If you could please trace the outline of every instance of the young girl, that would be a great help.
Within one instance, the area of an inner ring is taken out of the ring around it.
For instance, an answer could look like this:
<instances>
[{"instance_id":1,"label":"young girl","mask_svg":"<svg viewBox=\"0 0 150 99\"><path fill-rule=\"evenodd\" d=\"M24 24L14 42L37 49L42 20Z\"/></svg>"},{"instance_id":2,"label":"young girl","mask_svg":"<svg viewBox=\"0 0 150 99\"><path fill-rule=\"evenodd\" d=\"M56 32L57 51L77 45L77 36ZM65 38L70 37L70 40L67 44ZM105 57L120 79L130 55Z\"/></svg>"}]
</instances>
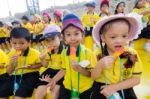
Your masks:
<instances>
[{"instance_id":1,"label":"young girl","mask_svg":"<svg viewBox=\"0 0 150 99\"><path fill-rule=\"evenodd\" d=\"M128 47L128 42L134 38L138 29L138 25L137 21L133 18L122 15L113 15L115 16L106 17L100 20L95 26L93 30L93 37L95 41L101 45L101 49L98 50L97 53L98 62L96 66L92 71L91 76L95 81L93 88L93 92L92 97L91 99L108 99L106 98L113 99L115 97L122 97L122 99L137 99L137 98L133 90L134 86L140 83L140 77L142 73L142 65L139 57L137 53L134 49ZM121 99L119 98L115 98L116 99Z\"/></svg>"},{"instance_id":2,"label":"young girl","mask_svg":"<svg viewBox=\"0 0 150 99\"><path fill-rule=\"evenodd\" d=\"M62 66L63 70L60 70L65 73L63 84L60 89L60 94L59 99L90 99L91 92L91 88L93 84L93 80L90 77L91 74L90 71L96 64L96 58L94 54L89 50L82 45L81 42L83 38L84 32L84 28L83 30L82 24L80 20L76 15L72 14L69 14L65 16L63 20L63 29L62 31L64 38L65 43L69 46L68 47L62 51Z\"/></svg>"},{"instance_id":3,"label":"young girl","mask_svg":"<svg viewBox=\"0 0 150 99\"><path fill-rule=\"evenodd\" d=\"M46 70L41 74L41 78L45 78L45 76L50 75L50 78L53 79L55 78L55 76L61 68L62 61L61 58L61 53L63 49L64 45L62 41L61 40L61 28L60 30L59 26L55 25L51 26L49 24L49 28L48 26L47 28L44 32L43 38L48 42L48 47L46 51L40 55L41 60L42 64L44 67L48 67L47 70ZM44 81L39 81L37 90L35 94L35 99L42 99L46 96L48 85L47 87L48 82ZM53 88L51 88L51 99L58 99L59 93L59 89L62 84L63 79L62 79L58 81L56 86Z\"/></svg>"},{"instance_id":4,"label":"young girl","mask_svg":"<svg viewBox=\"0 0 150 99\"><path fill-rule=\"evenodd\" d=\"M60 27L62 30L62 13L58 10L57 9L54 13L54 23Z\"/></svg>"},{"instance_id":5,"label":"young girl","mask_svg":"<svg viewBox=\"0 0 150 99\"><path fill-rule=\"evenodd\" d=\"M105 0L101 1L100 7L100 11L101 11L99 15L100 17L100 18L105 16L109 16L110 15L109 8L109 1L108 0Z\"/></svg>"},{"instance_id":6,"label":"young girl","mask_svg":"<svg viewBox=\"0 0 150 99\"><path fill-rule=\"evenodd\" d=\"M119 2L116 7L115 12L115 14L121 14L119 13L124 14L125 14L125 10L124 12L125 8L125 2Z\"/></svg>"}]
</instances>

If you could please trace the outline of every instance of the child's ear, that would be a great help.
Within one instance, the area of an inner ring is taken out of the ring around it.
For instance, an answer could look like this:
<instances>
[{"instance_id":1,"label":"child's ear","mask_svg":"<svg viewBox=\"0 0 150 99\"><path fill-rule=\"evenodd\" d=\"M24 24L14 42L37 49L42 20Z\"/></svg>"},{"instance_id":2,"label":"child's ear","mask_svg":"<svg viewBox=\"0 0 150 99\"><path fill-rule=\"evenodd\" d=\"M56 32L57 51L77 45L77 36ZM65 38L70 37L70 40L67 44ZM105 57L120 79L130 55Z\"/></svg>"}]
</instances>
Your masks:
<instances>
[{"instance_id":1,"label":"child's ear","mask_svg":"<svg viewBox=\"0 0 150 99\"><path fill-rule=\"evenodd\" d=\"M104 35L100 35L102 42L106 43L105 42L105 38Z\"/></svg>"}]
</instances>

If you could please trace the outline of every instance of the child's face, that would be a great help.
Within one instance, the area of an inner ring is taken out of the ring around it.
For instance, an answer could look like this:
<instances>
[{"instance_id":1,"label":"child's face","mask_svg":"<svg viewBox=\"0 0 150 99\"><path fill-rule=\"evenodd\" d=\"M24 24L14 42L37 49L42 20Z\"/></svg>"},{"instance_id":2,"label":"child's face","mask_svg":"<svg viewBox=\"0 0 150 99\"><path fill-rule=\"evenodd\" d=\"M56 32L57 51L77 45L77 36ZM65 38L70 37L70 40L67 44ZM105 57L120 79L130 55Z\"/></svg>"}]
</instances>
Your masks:
<instances>
[{"instance_id":1,"label":"child's face","mask_svg":"<svg viewBox=\"0 0 150 99\"><path fill-rule=\"evenodd\" d=\"M49 18L45 15L43 17L44 22L49 22Z\"/></svg>"},{"instance_id":2,"label":"child's face","mask_svg":"<svg viewBox=\"0 0 150 99\"><path fill-rule=\"evenodd\" d=\"M119 13L123 13L125 8L125 7L124 3L122 3L118 6L117 11Z\"/></svg>"},{"instance_id":3,"label":"child's face","mask_svg":"<svg viewBox=\"0 0 150 99\"><path fill-rule=\"evenodd\" d=\"M144 0L139 0L137 5L139 8L143 8L145 5L146 1Z\"/></svg>"},{"instance_id":4,"label":"child's face","mask_svg":"<svg viewBox=\"0 0 150 99\"><path fill-rule=\"evenodd\" d=\"M24 51L30 46L30 40L29 43L26 39L22 38L11 38L11 44L12 46L15 50Z\"/></svg>"},{"instance_id":5,"label":"child's face","mask_svg":"<svg viewBox=\"0 0 150 99\"><path fill-rule=\"evenodd\" d=\"M71 46L72 47L76 47L81 43L83 38L83 34L80 29L77 28L73 26L70 26L64 30L64 36L65 42Z\"/></svg>"},{"instance_id":6,"label":"child's face","mask_svg":"<svg viewBox=\"0 0 150 99\"><path fill-rule=\"evenodd\" d=\"M88 11L91 12L95 9L94 8L93 6L87 6Z\"/></svg>"},{"instance_id":7,"label":"child's face","mask_svg":"<svg viewBox=\"0 0 150 99\"><path fill-rule=\"evenodd\" d=\"M101 37L103 42L106 43L107 47L108 47L108 51L110 51L114 53L116 50L127 45L129 41L129 27L126 23L120 22L116 22L114 23L110 26L106 32L107 33L103 33Z\"/></svg>"},{"instance_id":8,"label":"child's face","mask_svg":"<svg viewBox=\"0 0 150 99\"><path fill-rule=\"evenodd\" d=\"M109 8L108 5L104 4L101 8L100 10L105 13L108 13L109 12Z\"/></svg>"},{"instance_id":9,"label":"child's face","mask_svg":"<svg viewBox=\"0 0 150 99\"><path fill-rule=\"evenodd\" d=\"M48 47L53 48L55 49L53 50L57 50L59 48L60 44L60 37L56 36L55 37L47 38L46 40L48 43Z\"/></svg>"}]
</instances>

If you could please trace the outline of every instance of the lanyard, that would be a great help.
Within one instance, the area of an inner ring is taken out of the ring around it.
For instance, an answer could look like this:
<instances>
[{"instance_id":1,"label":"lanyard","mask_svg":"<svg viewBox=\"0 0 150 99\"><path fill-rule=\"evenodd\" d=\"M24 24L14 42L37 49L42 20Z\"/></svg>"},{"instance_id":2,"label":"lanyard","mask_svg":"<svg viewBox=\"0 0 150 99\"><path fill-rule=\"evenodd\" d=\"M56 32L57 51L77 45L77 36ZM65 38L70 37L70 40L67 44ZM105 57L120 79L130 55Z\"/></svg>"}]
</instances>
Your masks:
<instances>
[{"instance_id":1,"label":"lanyard","mask_svg":"<svg viewBox=\"0 0 150 99\"><path fill-rule=\"evenodd\" d=\"M119 80L122 81L122 74L123 64L123 60L120 58L119 57L120 61L120 75ZM121 92L123 99L125 99L125 98L123 90L121 90ZM105 75L105 80L106 86L108 83L106 76ZM114 69L113 70L114 72Z\"/></svg>"},{"instance_id":2,"label":"lanyard","mask_svg":"<svg viewBox=\"0 0 150 99\"><path fill-rule=\"evenodd\" d=\"M14 92L13 90L14 96L16 92L19 88L22 81L23 73L24 73L24 69L22 69L20 79L18 84L16 79L17 79L16 75L17 71L15 68L14 74L15 78L14 76ZM26 57L25 55L24 60L22 67L25 66L26 62ZM18 60L16 63L16 66L18 66Z\"/></svg>"},{"instance_id":3,"label":"lanyard","mask_svg":"<svg viewBox=\"0 0 150 99\"><path fill-rule=\"evenodd\" d=\"M72 73L71 68L70 55L68 58L69 62L70 74L71 81L70 79L71 86L71 90L73 90L72 79ZM78 74L78 91L79 93L80 81L80 73L78 72L77 76ZM78 56L79 54L78 58L78 62L82 61L80 60L81 48L79 45L79 52Z\"/></svg>"}]
</instances>

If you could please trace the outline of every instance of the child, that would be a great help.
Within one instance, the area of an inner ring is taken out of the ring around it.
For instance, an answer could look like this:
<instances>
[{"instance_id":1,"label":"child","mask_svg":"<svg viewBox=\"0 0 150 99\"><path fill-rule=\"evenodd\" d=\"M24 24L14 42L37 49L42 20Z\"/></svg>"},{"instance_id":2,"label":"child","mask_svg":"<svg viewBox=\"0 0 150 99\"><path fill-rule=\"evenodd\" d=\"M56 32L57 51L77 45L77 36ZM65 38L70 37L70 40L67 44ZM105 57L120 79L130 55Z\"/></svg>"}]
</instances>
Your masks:
<instances>
[{"instance_id":1,"label":"child","mask_svg":"<svg viewBox=\"0 0 150 99\"><path fill-rule=\"evenodd\" d=\"M58 25L62 30L62 13L58 10L57 9L54 13L54 21L56 25Z\"/></svg>"},{"instance_id":2,"label":"child","mask_svg":"<svg viewBox=\"0 0 150 99\"><path fill-rule=\"evenodd\" d=\"M148 52L150 52L150 31L149 33L150 27L150 18L149 20L150 14L150 8L146 8L146 0L137 0L137 4L136 2L134 9L133 8L133 12L137 13L141 15L143 15L142 22L143 22L143 26L146 28L144 28L139 36L139 38L145 38L146 40L144 47L144 49Z\"/></svg>"},{"instance_id":3,"label":"child","mask_svg":"<svg viewBox=\"0 0 150 99\"><path fill-rule=\"evenodd\" d=\"M109 16L110 15L109 8L109 1L107 0L102 0L100 6L100 11L101 11L99 15L100 18L105 16Z\"/></svg>"},{"instance_id":4,"label":"child","mask_svg":"<svg viewBox=\"0 0 150 99\"><path fill-rule=\"evenodd\" d=\"M22 27L21 23L17 20L13 20L15 21L11 22L12 26L12 28L21 27Z\"/></svg>"},{"instance_id":5,"label":"child","mask_svg":"<svg viewBox=\"0 0 150 99\"><path fill-rule=\"evenodd\" d=\"M69 46L65 49L63 49L62 54L62 67L63 69L61 71L62 74L59 76L57 77L61 78L60 76L63 76L65 73L63 84L60 89L60 95L58 99L90 99L91 92L91 88L93 84L93 80L90 77L91 74L90 71L96 64L96 58L94 54L88 49L84 47L81 43L82 40L84 35L84 30L82 26L82 24L80 20L76 15L72 14L67 14L63 19L63 27L62 32L64 39L65 43Z\"/></svg>"},{"instance_id":6,"label":"child","mask_svg":"<svg viewBox=\"0 0 150 99\"><path fill-rule=\"evenodd\" d=\"M113 14L121 14L119 13L124 14L125 14L125 5L126 7L125 2L121 1L123 2L119 2L116 7L115 9L115 13Z\"/></svg>"},{"instance_id":7,"label":"child","mask_svg":"<svg viewBox=\"0 0 150 99\"><path fill-rule=\"evenodd\" d=\"M10 85L11 89L11 95L14 95L14 99L24 99L27 97L31 97L35 86L39 78L39 67L41 67L41 65L39 55L40 54L37 50L30 48L31 37L29 31L25 28L22 27L18 28L14 28L11 32L11 33L10 37L12 46L14 49L8 54L9 58L7 69L7 73L8 73L13 76L11 77L12 81L12 84Z\"/></svg>"},{"instance_id":8,"label":"child","mask_svg":"<svg viewBox=\"0 0 150 99\"><path fill-rule=\"evenodd\" d=\"M48 47L46 51L40 55L42 65L45 67L48 67L47 70L44 71L41 75L41 77L46 77L44 76L50 75L51 80L52 79L56 77L55 76L57 73L61 68L62 61L61 58L61 53L63 49L64 45L62 41L61 43L61 30L59 26L55 25L51 26L49 25L45 31L44 31L42 39L46 39L47 43L48 43ZM44 81L39 81L37 90L35 94L35 99L43 99L46 94L47 90L46 90L48 86L47 87L48 82ZM58 81L56 86L51 90L51 99L58 99L59 93L59 89L62 84L63 79L62 79Z\"/></svg>"},{"instance_id":9,"label":"child","mask_svg":"<svg viewBox=\"0 0 150 99\"><path fill-rule=\"evenodd\" d=\"M21 20L23 24L23 27L29 30L31 34L32 32L33 34L33 27L31 23L30 22L29 18L26 16L22 16Z\"/></svg>"},{"instance_id":10,"label":"child","mask_svg":"<svg viewBox=\"0 0 150 99\"><path fill-rule=\"evenodd\" d=\"M93 30L93 34L92 34L95 41L101 45L101 50L98 50L98 55L97 53L98 58L98 62L96 66L93 70L91 74L91 76L96 82L94 83L93 90L92 98L90 99L105 99L110 98L108 99L113 99L114 96L118 97L122 96L122 99L137 99L132 87L140 83L140 77L142 73L142 69L141 71L142 65L140 59L137 53L134 49L127 47L129 41L133 39L136 35L138 28L138 23L134 18L125 16L123 15L113 15L115 16L106 17L101 19L95 26ZM117 99L121 99L119 98L114 98Z\"/></svg>"},{"instance_id":11,"label":"child","mask_svg":"<svg viewBox=\"0 0 150 99\"><path fill-rule=\"evenodd\" d=\"M5 99L9 96L8 93L10 89L9 86L7 86L10 82L9 76L7 72L6 74L7 57L6 55L0 48L0 99Z\"/></svg>"},{"instance_id":12,"label":"child","mask_svg":"<svg viewBox=\"0 0 150 99\"><path fill-rule=\"evenodd\" d=\"M87 10L87 11L82 17L82 22L83 26L85 29L85 46L90 49L93 50L93 47L94 43L92 38L92 34L91 36L93 27L95 24L99 19L99 15L98 14L94 12L95 6L96 8L96 3L94 2L89 2L86 4Z\"/></svg>"}]
</instances>

